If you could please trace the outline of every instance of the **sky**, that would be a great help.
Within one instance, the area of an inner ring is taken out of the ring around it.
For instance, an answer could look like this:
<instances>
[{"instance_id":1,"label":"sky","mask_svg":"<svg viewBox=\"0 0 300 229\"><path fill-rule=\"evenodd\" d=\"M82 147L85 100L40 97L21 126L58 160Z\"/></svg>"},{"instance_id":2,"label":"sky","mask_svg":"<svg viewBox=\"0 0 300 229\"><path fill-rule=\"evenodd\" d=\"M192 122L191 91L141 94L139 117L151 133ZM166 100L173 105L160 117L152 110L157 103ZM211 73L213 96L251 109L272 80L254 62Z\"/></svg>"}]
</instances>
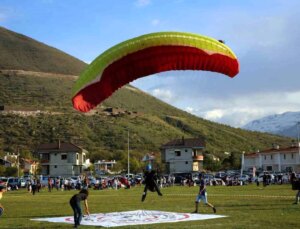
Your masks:
<instances>
[{"instance_id":1,"label":"sky","mask_svg":"<svg viewBox=\"0 0 300 229\"><path fill-rule=\"evenodd\" d=\"M89 63L107 49L125 40L151 32L170 31L192 32L224 40L237 56L240 63L240 72L234 79L221 74L201 71L174 71L146 77L136 80L130 84L174 106L203 118L235 127L240 127L253 120L272 114L279 114L288 111L300 111L300 72L298 68L300 64L300 4L299 0L189 0L25 0L0 0L0 26L25 35L51 46L59 49L77 58Z\"/></svg>"}]
</instances>

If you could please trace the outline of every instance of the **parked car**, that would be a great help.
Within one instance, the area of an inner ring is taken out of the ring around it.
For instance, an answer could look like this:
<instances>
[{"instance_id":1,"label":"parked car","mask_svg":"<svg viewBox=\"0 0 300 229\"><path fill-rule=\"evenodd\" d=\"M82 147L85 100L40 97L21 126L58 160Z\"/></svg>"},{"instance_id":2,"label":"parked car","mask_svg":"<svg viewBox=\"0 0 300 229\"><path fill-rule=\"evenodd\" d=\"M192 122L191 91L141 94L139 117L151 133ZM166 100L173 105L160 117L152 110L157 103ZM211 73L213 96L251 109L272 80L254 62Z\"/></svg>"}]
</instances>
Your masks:
<instances>
[{"instance_id":1,"label":"parked car","mask_svg":"<svg viewBox=\"0 0 300 229\"><path fill-rule=\"evenodd\" d=\"M218 172L215 174L215 178L220 178L221 179L226 176L228 175L224 172L220 172L222 171Z\"/></svg>"},{"instance_id":2,"label":"parked car","mask_svg":"<svg viewBox=\"0 0 300 229\"><path fill-rule=\"evenodd\" d=\"M19 178L19 187L22 188L26 187L26 180L23 178Z\"/></svg>"},{"instance_id":3,"label":"parked car","mask_svg":"<svg viewBox=\"0 0 300 229\"><path fill-rule=\"evenodd\" d=\"M124 176L128 179L130 179L134 178L135 175L130 173L131 174L127 174Z\"/></svg>"},{"instance_id":4,"label":"parked car","mask_svg":"<svg viewBox=\"0 0 300 229\"><path fill-rule=\"evenodd\" d=\"M172 174L175 178L175 182L173 183L178 184L183 184L185 180L186 181L188 178L192 179L193 175L192 177L192 173L184 172L186 173L176 173Z\"/></svg>"},{"instance_id":5,"label":"parked car","mask_svg":"<svg viewBox=\"0 0 300 229\"><path fill-rule=\"evenodd\" d=\"M9 178L4 177L0 177L0 186L2 186L6 187L7 185L7 179Z\"/></svg>"},{"instance_id":6,"label":"parked car","mask_svg":"<svg viewBox=\"0 0 300 229\"><path fill-rule=\"evenodd\" d=\"M89 186L92 187L96 185L97 184L97 180L93 177L88 177L89 182Z\"/></svg>"},{"instance_id":7,"label":"parked car","mask_svg":"<svg viewBox=\"0 0 300 229\"><path fill-rule=\"evenodd\" d=\"M9 177L7 180L7 185L6 185L8 190L17 190L19 187L19 178L13 177Z\"/></svg>"},{"instance_id":8,"label":"parked car","mask_svg":"<svg viewBox=\"0 0 300 229\"><path fill-rule=\"evenodd\" d=\"M245 183L249 181L249 176L244 174L240 176L239 176L238 180L241 181Z\"/></svg>"}]
</instances>

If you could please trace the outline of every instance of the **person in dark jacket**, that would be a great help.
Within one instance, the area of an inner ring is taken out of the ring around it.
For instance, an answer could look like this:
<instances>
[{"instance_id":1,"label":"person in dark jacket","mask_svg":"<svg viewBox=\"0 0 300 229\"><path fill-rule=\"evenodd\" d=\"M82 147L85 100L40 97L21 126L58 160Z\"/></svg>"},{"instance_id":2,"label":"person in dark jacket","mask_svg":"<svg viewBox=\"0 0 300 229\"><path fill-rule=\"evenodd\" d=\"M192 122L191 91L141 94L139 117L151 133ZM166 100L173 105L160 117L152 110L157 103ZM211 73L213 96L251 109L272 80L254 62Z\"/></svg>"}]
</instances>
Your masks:
<instances>
[{"instance_id":1,"label":"person in dark jacket","mask_svg":"<svg viewBox=\"0 0 300 229\"><path fill-rule=\"evenodd\" d=\"M155 180L156 180L157 176L155 171L154 170L150 170L152 169L151 165L147 165L146 170L144 175L145 179L145 186L141 201L143 202L145 200L147 193L148 189L149 190L152 192L157 192L159 196L162 196L162 193L161 193L159 188Z\"/></svg>"},{"instance_id":2,"label":"person in dark jacket","mask_svg":"<svg viewBox=\"0 0 300 229\"><path fill-rule=\"evenodd\" d=\"M89 194L88 190L84 189L83 189L77 194L73 195L71 199L70 200L70 204L73 210L74 214L74 227L76 228L80 225L82 218L82 213L80 201L84 201L85 209L86 214L88 215L90 214L89 211L87 199Z\"/></svg>"},{"instance_id":3,"label":"person in dark jacket","mask_svg":"<svg viewBox=\"0 0 300 229\"><path fill-rule=\"evenodd\" d=\"M291 179L292 188L293 190L297 190L298 191L296 195L296 198L294 204L299 204L300 196L300 181L297 177L295 172L294 171L291 175L290 181Z\"/></svg>"}]
</instances>

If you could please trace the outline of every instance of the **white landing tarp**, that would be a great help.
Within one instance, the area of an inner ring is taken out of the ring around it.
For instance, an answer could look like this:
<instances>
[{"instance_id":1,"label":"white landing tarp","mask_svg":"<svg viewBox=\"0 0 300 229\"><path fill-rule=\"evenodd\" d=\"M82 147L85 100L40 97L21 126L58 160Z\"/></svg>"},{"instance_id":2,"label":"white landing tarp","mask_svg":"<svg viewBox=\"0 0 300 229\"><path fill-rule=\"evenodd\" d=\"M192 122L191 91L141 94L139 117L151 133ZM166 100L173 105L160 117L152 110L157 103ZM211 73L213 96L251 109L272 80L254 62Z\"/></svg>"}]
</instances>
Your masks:
<instances>
[{"instance_id":1,"label":"white landing tarp","mask_svg":"<svg viewBox=\"0 0 300 229\"><path fill-rule=\"evenodd\" d=\"M201 220L221 218L226 216L221 215L209 214L199 214L183 213L167 212L161 211L139 210L134 211L120 212L104 213L92 214L89 216L83 217L81 225L100 226L105 227L112 227L134 225L150 224L163 223L179 222L190 221ZM52 222L61 223L66 223L73 224L73 216L69 216L67 217L43 218L36 218L31 220Z\"/></svg>"}]
</instances>

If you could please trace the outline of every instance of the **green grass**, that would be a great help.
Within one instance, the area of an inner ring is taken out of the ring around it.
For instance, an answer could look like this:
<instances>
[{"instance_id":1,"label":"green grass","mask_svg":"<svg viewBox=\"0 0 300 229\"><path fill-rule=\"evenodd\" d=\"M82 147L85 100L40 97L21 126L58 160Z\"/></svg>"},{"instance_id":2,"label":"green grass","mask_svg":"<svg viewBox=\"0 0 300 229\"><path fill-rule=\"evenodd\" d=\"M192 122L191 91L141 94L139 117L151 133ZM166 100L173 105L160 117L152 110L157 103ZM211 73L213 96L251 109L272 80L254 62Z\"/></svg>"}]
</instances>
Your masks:
<instances>
[{"instance_id":1,"label":"green grass","mask_svg":"<svg viewBox=\"0 0 300 229\"><path fill-rule=\"evenodd\" d=\"M208 220L183 222L179 223L158 224L139 226L121 227L124 228L234 228L300 228L300 221L298 220L300 212L300 205L291 205L294 201L295 191L291 190L290 185L275 185L264 188L253 185L246 186L226 187L216 186L218 187L208 187L208 200L217 207L217 214L229 216L225 218ZM5 193L4 198L0 201L5 208L5 214L0 219L0 228L70 228L73 226L65 224L31 221L31 218L69 216L73 214L68 203L70 197L77 191L55 191L49 194L45 188L41 193L37 193L35 197L23 190L14 191ZM149 193L144 203L140 202L142 187L138 187L128 190L110 190L96 191L92 190L89 199L89 204L91 213L103 213L119 211L126 211L142 209L167 211L176 212L192 212L194 209L194 200L199 187L172 187L162 189L164 196L160 197L153 193ZM207 214L211 214L212 210L200 203L200 213ZM82 226L82 228L95 228L88 226Z\"/></svg>"}]
</instances>

